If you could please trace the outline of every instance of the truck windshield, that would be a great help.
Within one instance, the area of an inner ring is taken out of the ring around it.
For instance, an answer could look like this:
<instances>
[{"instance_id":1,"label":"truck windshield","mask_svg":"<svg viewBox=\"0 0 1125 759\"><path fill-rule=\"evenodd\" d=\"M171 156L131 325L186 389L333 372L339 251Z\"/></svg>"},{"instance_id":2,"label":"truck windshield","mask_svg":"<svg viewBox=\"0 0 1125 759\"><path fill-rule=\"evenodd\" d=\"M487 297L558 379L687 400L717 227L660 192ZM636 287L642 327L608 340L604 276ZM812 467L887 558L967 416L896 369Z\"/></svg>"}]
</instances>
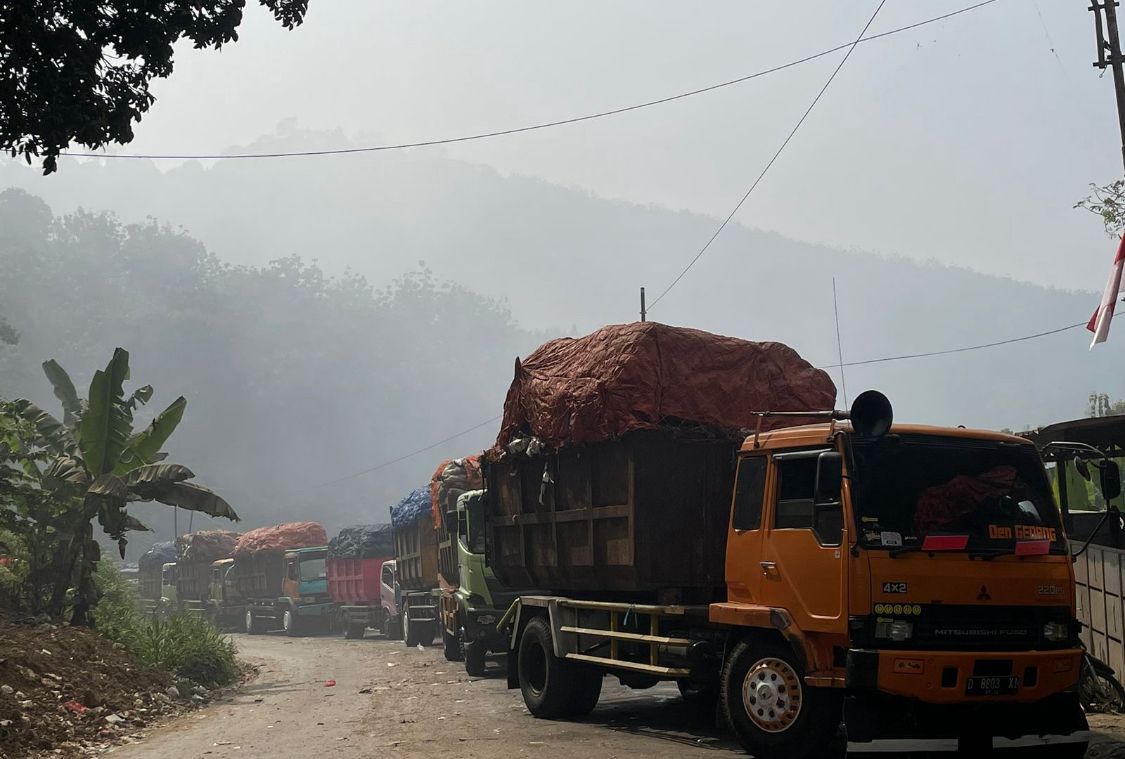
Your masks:
<instances>
[{"instance_id":1,"label":"truck windshield","mask_svg":"<svg viewBox=\"0 0 1125 759\"><path fill-rule=\"evenodd\" d=\"M323 557L316 558L304 559L300 561L300 579L304 581L318 580L326 578L326 559Z\"/></svg>"},{"instance_id":2,"label":"truck windshield","mask_svg":"<svg viewBox=\"0 0 1125 759\"><path fill-rule=\"evenodd\" d=\"M467 546L470 552L476 554L484 554L486 550L485 541L485 531L486 527L483 510L483 500L479 498L467 498L466 503L467 531Z\"/></svg>"},{"instance_id":3,"label":"truck windshield","mask_svg":"<svg viewBox=\"0 0 1125 759\"><path fill-rule=\"evenodd\" d=\"M1008 443L935 436L893 436L872 440L852 439L852 490L861 544L872 548L919 547L928 535L966 535L965 551L1013 549L1017 541L1049 540L1052 550L1064 550L1058 515L1042 464L1034 447Z\"/></svg>"}]
</instances>

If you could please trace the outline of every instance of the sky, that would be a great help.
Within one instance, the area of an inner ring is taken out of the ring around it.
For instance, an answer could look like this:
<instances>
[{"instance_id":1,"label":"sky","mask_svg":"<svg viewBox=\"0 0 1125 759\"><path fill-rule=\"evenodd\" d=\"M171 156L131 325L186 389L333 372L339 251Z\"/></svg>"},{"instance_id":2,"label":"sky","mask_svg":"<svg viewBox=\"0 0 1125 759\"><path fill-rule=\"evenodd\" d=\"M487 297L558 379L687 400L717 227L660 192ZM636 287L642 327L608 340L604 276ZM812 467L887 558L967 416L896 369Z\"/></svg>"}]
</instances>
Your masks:
<instances>
[{"instance_id":1,"label":"sky","mask_svg":"<svg viewBox=\"0 0 1125 759\"><path fill-rule=\"evenodd\" d=\"M1093 24L1085 3L1062 0L1001 0L966 14L859 46L808 120L737 217L739 223L809 242L935 261L1067 289L1101 290L1114 249L1095 218L1072 208L1091 182L1108 182L1122 173L1111 79L1094 69ZM252 3L237 42L216 53L178 46L174 76L155 85L156 104L137 128L132 152L211 153L250 143L287 121L312 130L339 130L339 144L414 141L517 126L620 107L744 75L854 40L876 6L875 2L613 2L388 3L365 0L312 0L306 23L290 33ZM704 95L596 121L429 150L512 174L536 177L605 197L723 217L734 207L842 57L844 52ZM886 4L871 26L871 35L970 5L971 1L898 0ZM338 161L358 161L378 173L383 155L286 160L316 161L329 176ZM717 276L704 259L690 277ZM311 148L332 147L330 134Z\"/></svg>"}]
</instances>

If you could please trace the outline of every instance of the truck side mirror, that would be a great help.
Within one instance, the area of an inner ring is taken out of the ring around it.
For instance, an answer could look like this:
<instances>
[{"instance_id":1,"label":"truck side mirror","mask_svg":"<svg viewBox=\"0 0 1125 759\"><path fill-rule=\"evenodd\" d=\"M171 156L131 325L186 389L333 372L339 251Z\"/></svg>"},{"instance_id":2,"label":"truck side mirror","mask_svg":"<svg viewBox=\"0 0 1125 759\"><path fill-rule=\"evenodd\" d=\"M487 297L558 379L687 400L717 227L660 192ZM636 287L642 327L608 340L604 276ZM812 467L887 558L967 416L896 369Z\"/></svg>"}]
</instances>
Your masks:
<instances>
[{"instance_id":1,"label":"truck side mirror","mask_svg":"<svg viewBox=\"0 0 1125 759\"><path fill-rule=\"evenodd\" d=\"M1122 491L1121 474L1119 466L1116 462L1109 460L1104 460L1100 467L1100 484L1103 498L1108 502L1120 496Z\"/></svg>"},{"instance_id":2,"label":"truck side mirror","mask_svg":"<svg viewBox=\"0 0 1125 759\"><path fill-rule=\"evenodd\" d=\"M828 451L820 454L817 459L815 497L816 503L839 503L842 479L842 458L840 452Z\"/></svg>"}]
</instances>

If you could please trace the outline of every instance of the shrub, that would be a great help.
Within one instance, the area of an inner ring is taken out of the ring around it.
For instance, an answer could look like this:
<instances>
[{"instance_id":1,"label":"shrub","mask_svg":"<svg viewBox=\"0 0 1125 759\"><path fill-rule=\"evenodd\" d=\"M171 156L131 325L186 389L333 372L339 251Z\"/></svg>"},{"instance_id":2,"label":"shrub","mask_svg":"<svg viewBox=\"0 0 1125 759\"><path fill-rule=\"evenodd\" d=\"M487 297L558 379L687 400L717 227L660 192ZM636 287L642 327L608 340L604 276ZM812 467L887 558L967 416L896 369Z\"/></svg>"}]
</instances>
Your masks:
<instances>
[{"instance_id":1,"label":"shrub","mask_svg":"<svg viewBox=\"0 0 1125 759\"><path fill-rule=\"evenodd\" d=\"M102 595L95 612L96 630L105 637L118 642L144 662L196 683L211 687L229 685L239 678L241 670L233 643L203 617L179 613L167 619L143 617L136 609L136 592L113 563L102 560L97 569L98 590Z\"/></svg>"}]
</instances>

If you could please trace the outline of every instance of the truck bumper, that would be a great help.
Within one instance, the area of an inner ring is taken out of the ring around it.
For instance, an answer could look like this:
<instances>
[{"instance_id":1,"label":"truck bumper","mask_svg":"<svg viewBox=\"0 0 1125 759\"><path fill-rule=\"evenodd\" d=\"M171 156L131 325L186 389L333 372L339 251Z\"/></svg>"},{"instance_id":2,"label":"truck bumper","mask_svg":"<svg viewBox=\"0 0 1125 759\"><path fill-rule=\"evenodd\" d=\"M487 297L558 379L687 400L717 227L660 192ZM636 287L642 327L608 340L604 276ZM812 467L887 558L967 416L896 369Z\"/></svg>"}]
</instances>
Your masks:
<instances>
[{"instance_id":1,"label":"truck bumper","mask_svg":"<svg viewBox=\"0 0 1125 759\"><path fill-rule=\"evenodd\" d=\"M1081 671L1082 653L1079 648L1048 651L993 652L880 650L852 649L847 652L845 683L850 690L874 691L935 704L1034 702L1076 686ZM971 695L967 693L968 680L975 676L1018 677L1018 688L1003 695Z\"/></svg>"},{"instance_id":2,"label":"truck bumper","mask_svg":"<svg viewBox=\"0 0 1125 759\"><path fill-rule=\"evenodd\" d=\"M844 717L848 755L875 754L886 756L959 753L966 756L978 756L994 750L1021 750L1039 748L1048 755L1066 746L1086 746L1090 738L1087 722L1076 695L1072 693L1059 693L1035 703L959 704L929 704L876 694L851 694L845 700Z\"/></svg>"},{"instance_id":3,"label":"truck bumper","mask_svg":"<svg viewBox=\"0 0 1125 759\"><path fill-rule=\"evenodd\" d=\"M488 651L495 653L502 652L507 653L509 644L508 634L497 630L496 625L503 615L505 611L488 608L468 608L465 613L463 623L465 633L466 643L479 643L484 645Z\"/></svg>"}]
</instances>

